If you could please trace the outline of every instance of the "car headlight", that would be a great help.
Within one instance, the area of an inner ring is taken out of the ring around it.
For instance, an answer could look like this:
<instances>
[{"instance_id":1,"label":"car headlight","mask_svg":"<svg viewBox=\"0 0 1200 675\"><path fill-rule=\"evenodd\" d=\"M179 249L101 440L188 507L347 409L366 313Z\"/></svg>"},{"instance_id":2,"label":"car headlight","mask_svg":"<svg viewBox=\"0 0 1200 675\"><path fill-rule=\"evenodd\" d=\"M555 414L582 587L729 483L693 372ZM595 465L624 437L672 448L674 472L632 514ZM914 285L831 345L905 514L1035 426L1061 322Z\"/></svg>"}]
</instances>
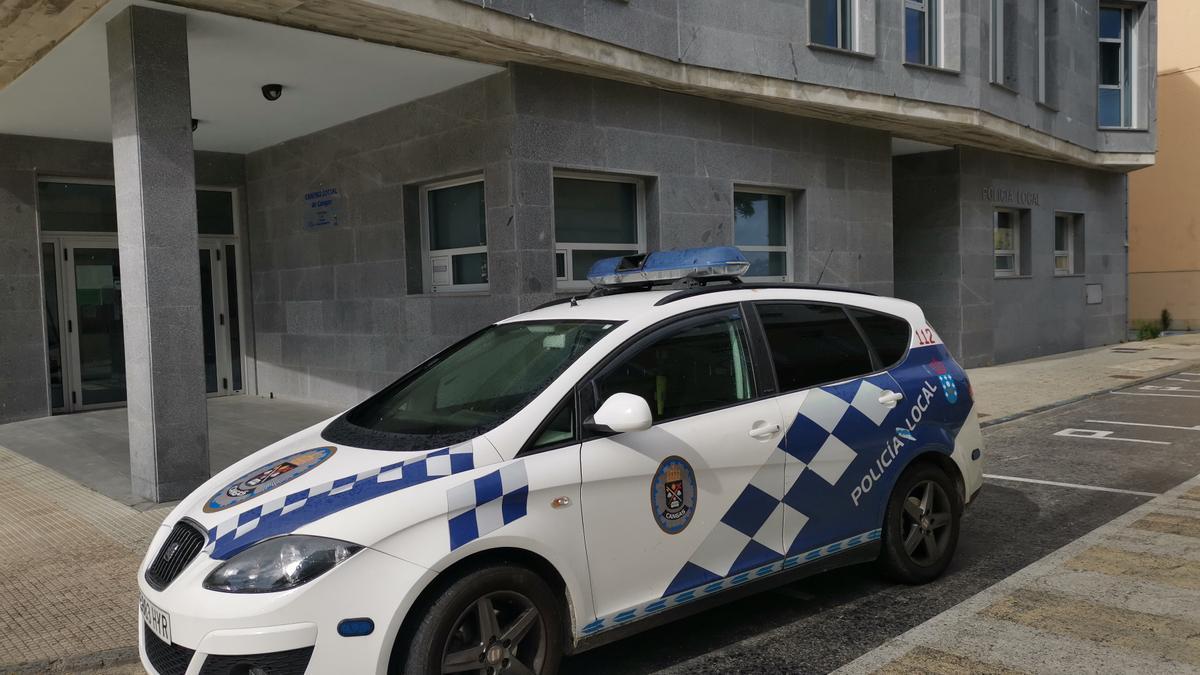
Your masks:
<instances>
[{"instance_id":1,"label":"car headlight","mask_svg":"<svg viewBox=\"0 0 1200 675\"><path fill-rule=\"evenodd\" d=\"M320 576L361 550L361 546L338 540L306 535L289 535L266 540L238 553L218 567L205 579L203 586L210 590L233 593L258 593L282 591L302 585Z\"/></svg>"}]
</instances>

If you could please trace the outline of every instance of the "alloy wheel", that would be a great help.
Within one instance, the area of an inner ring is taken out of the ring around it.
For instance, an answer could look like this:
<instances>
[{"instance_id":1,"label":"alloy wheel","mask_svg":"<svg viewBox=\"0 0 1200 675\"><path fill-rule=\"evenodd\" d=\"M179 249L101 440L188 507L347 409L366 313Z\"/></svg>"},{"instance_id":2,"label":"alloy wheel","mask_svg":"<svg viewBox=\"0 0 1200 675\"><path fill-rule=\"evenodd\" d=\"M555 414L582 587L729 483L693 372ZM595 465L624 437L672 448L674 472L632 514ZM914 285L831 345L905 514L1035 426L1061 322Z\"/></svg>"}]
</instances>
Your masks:
<instances>
[{"instance_id":1,"label":"alloy wheel","mask_svg":"<svg viewBox=\"0 0 1200 675\"><path fill-rule=\"evenodd\" d=\"M931 480L926 480L918 483L910 490L904 501L901 528L904 550L912 561L918 565L929 566L936 564L942 557L950 540L952 517L951 502L944 489L937 483Z\"/></svg>"},{"instance_id":2,"label":"alloy wheel","mask_svg":"<svg viewBox=\"0 0 1200 675\"><path fill-rule=\"evenodd\" d=\"M545 626L540 613L531 601L523 595L508 590L486 594L477 600L458 617L444 647L441 668L441 673L476 673L480 675L497 675L502 673L516 675L534 675L542 672L546 658L547 635Z\"/></svg>"}]
</instances>

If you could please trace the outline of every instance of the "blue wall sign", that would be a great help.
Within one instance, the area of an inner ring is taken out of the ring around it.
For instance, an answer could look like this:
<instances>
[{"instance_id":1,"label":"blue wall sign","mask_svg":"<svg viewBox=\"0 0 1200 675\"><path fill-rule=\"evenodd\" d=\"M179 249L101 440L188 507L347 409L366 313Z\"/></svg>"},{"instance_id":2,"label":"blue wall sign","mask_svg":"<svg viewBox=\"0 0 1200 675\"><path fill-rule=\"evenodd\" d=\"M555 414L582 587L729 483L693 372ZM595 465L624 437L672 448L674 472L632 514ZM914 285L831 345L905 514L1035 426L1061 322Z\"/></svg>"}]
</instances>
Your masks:
<instances>
[{"instance_id":1,"label":"blue wall sign","mask_svg":"<svg viewBox=\"0 0 1200 675\"><path fill-rule=\"evenodd\" d=\"M331 187L306 193L304 197L303 221L304 227L310 229L334 226L338 224L341 197L339 189L335 187Z\"/></svg>"}]
</instances>

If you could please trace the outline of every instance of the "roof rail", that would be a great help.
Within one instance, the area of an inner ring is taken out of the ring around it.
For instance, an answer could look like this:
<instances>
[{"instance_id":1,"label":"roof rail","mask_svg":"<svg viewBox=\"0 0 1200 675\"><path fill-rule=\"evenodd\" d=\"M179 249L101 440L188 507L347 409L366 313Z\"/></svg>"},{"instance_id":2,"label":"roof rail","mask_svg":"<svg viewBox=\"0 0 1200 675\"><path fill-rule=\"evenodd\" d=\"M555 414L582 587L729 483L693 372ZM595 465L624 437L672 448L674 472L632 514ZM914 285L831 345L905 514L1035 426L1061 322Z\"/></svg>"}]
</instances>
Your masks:
<instances>
[{"instance_id":1,"label":"roof rail","mask_svg":"<svg viewBox=\"0 0 1200 675\"><path fill-rule=\"evenodd\" d=\"M738 284L708 285L678 291L657 301L654 306L660 306L688 298L711 293L734 290L767 289L786 289L831 291L876 296L878 294L863 290L837 286L797 283L746 282Z\"/></svg>"}]
</instances>

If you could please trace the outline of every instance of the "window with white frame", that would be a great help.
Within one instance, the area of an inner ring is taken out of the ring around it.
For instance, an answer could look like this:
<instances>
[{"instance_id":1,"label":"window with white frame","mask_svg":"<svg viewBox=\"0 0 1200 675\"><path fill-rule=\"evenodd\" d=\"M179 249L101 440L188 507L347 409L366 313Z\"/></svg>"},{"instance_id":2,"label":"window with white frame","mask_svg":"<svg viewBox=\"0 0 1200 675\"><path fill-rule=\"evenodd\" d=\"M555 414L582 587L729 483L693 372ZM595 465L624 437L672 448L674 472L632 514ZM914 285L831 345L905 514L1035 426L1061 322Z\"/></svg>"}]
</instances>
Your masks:
<instances>
[{"instance_id":1,"label":"window with white frame","mask_svg":"<svg viewBox=\"0 0 1200 675\"><path fill-rule=\"evenodd\" d=\"M486 290L488 282L487 244L484 193L484 183L481 175L470 178L428 185L423 188L424 197L422 203L424 214L423 243L426 256L426 278L430 289L434 292Z\"/></svg>"},{"instance_id":2,"label":"window with white frame","mask_svg":"<svg viewBox=\"0 0 1200 675\"><path fill-rule=\"evenodd\" d=\"M906 63L930 66L939 66L940 40L941 42L938 0L904 0L905 52Z\"/></svg>"},{"instance_id":3,"label":"window with white frame","mask_svg":"<svg viewBox=\"0 0 1200 675\"><path fill-rule=\"evenodd\" d=\"M791 232L790 197L787 192L753 188L740 188L734 191L734 242L752 264L744 276L748 280L788 281L791 277L790 260Z\"/></svg>"},{"instance_id":4,"label":"window with white frame","mask_svg":"<svg viewBox=\"0 0 1200 675\"><path fill-rule=\"evenodd\" d=\"M994 212L994 272L996 277L1015 276L1020 274L1021 265L1020 254L1020 215L1018 211L1007 209L999 209Z\"/></svg>"},{"instance_id":5,"label":"window with white frame","mask_svg":"<svg viewBox=\"0 0 1200 675\"><path fill-rule=\"evenodd\" d=\"M587 287L587 274L593 264L603 258L636 254L645 251L645 226L643 188L641 180L633 178L570 172L556 172L554 179L554 220L556 277L558 287L566 289Z\"/></svg>"},{"instance_id":6,"label":"window with white frame","mask_svg":"<svg viewBox=\"0 0 1200 675\"><path fill-rule=\"evenodd\" d=\"M810 39L812 43L830 47L849 50L854 48L854 0L809 0Z\"/></svg>"},{"instance_id":7,"label":"window with white frame","mask_svg":"<svg viewBox=\"0 0 1200 675\"><path fill-rule=\"evenodd\" d=\"M1099 38L1097 120L1099 127L1131 127L1135 125L1135 109L1133 104L1136 68L1135 57L1135 44L1137 13L1134 7L1126 5L1101 5L1099 12Z\"/></svg>"},{"instance_id":8,"label":"window with white frame","mask_svg":"<svg viewBox=\"0 0 1200 675\"><path fill-rule=\"evenodd\" d=\"M1070 275L1082 273L1081 247L1083 232L1082 214L1056 213L1055 218L1054 243L1054 274L1059 275Z\"/></svg>"}]
</instances>

